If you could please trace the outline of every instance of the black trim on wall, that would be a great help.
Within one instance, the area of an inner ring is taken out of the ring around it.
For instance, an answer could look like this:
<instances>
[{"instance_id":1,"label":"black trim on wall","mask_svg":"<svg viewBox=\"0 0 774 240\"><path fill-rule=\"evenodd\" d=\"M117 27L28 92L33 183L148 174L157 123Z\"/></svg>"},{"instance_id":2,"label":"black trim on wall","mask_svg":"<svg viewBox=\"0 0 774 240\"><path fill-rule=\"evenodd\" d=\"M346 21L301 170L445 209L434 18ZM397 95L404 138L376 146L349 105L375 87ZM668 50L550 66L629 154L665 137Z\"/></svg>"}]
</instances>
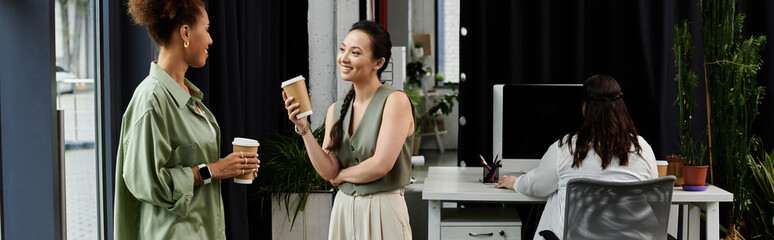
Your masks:
<instances>
[{"instance_id":1,"label":"black trim on wall","mask_svg":"<svg viewBox=\"0 0 774 240\"><path fill-rule=\"evenodd\" d=\"M360 20L364 20L367 19L367 14L368 10L366 5L368 0L359 0L359 18Z\"/></svg>"},{"instance_id":2,"label":"black trim on wall","mask_svg":"<svg viewBox=\"0 0 774 240\"><path fill-rule=\"evenodd\" d=\"M101 236L105 239L113 240L113 206L114 196L115 162L117 151L117 144L122 113L117 106L120 102L119 97L121 93L119 86L121 63L119 43L121 32L120 24L121 16L126 14L122 7L123 3L119 1L105 0L95 1L95 33L97 47L96 52L96 79L95 83L96 95L96 114L98 127L96 144L98 157L101 161L98 165L100 168L98 172L103 180L100 190L103 195L97 198L101 200L102 208ZM118 118L118 124L115 123Z\"/></svg>"}]
</instances>

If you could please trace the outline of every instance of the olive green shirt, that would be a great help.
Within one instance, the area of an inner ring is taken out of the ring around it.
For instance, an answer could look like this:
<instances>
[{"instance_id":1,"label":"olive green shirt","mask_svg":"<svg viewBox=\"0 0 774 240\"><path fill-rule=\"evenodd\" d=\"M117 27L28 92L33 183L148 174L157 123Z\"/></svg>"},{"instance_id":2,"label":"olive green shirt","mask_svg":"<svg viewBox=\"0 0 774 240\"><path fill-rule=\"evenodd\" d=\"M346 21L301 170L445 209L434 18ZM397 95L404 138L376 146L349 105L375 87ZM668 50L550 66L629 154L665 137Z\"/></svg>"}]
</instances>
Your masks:
<instances>
[{"instance_id":1,"label":"olive green shirt","mask_svg":"<svg viewBox=\"0 0 774 240\"><path fill-rule=\"evenodd\" d=\"M383 84L376 92L369 103L358 126L353 131L351 136L345 132L343 135L341 147L336 152L339 163L342 169L354 166L372 157L375 153L378 136L381 126L384 107L388 96L393 92L398 90L387 84ZM413 136L405 139L399 155L393 167L386 175L379 179L368 183L360 184L356 184L347 182L343 183L339 186L340 191L350 195L356 194L363 195L376 193L390 190L410 184L411 166L411 156L413 145ZM352 105L351 103L342 123L342 127L346 132L350 127L350 122L352 110ZM342 106L342 100L338 100L334 106L334 113L339 113ZM334 114L334 122L339 120L339 114Z\"/></svg>"},{"instance_id":2,"label":"olive green shirt","mask_svg":"<svg viewBox=\"0 0 774 240\"><path fill-rule=\"evenodd\" d=\"M221 181L213 179L211 183L194 187L194 178L191 168L203 163L212 163L219 159L219 150L220 131L213 115L201 102L203 95L201 91L186 79L185 83L191 94L186 93L164 70L154 63L151 63L149 76L141 82L135 91L123 117L117 156L114 210L114 236L116 240L129 239L225 239L225 229L223 203L221 196ZM202 114L196 113L195 104L201 109Z\"/></svg>"}]
</instances>

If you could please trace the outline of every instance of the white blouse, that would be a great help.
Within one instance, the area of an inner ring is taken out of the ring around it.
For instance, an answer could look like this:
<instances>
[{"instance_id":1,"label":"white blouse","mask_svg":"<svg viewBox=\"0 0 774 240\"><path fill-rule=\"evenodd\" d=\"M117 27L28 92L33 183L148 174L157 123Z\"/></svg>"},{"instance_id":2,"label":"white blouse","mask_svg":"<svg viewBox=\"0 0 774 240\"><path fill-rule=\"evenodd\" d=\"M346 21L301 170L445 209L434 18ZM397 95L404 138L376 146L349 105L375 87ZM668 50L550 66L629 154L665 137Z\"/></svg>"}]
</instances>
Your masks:
<instances>
[{"instance_id":1,"label":"white blouse","mask_svg":"<svg viewBox=\"0 0 774 240\"><path fill-rule=\"evenodd\" d=\"M624 182L644 180L658 177L656 161L652 148L642 137L638 136L638 140L642 150L639 154L633 152L629 155L628 166L619 166L619 158L614 156L606 170L601 168L601 159L592 148L589 152L579 168L572 168L573 156L570 152L570 148L574 150L577 136L573 140L573 147L564 144L559 148L559 140L551 145L544 155L536 168L517 178L513 186L515 191L528 195L540 197L548 197L545 208L538 225L534 239L543 239L538 233L544 230L550 230L561 239L563 235L566 186L570 179L579 178L587 178L603 180ZM634 151L634 145L631 150Z\"/></svg>"}]
</instances>

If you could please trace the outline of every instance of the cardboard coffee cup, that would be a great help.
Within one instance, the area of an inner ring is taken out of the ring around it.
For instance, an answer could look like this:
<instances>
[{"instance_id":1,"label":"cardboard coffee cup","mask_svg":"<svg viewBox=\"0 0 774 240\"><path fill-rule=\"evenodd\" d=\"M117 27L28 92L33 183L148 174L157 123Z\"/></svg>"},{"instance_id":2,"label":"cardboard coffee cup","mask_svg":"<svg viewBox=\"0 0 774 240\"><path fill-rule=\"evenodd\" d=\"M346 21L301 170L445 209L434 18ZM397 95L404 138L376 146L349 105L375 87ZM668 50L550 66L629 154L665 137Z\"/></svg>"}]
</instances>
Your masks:
<instances>
[{"instance_id":1,"label":"cardboard coffee cup","mask_svg":"<svg viewBox=\"0 0 774 240\"><path fill-rule=\"evenodd\" d=\"M232 143L233 147L233 152L237 153L241 152L246 153L257 153L258 148L260 145L258 141L252 139L235 137ZM253 178L253 171L245 171L245 173L234 178L234 182L240 184L252 184Z\"/></svg>"},{"instance_id":2,"label":"cardboard coffee cup","mask_svg":"<svg viewBox=\"0 0 774 240\"><path fill-rule=\"evenodd\" d=\"M300 75L299 76L283 82L281 86L287 95L287 97L293 97L295 98L291 104L299 103L299 112L296 116L297 120L298 119L311 115L313 113L312 108L306 86L304 77Z\"/></svg>"},{"instance_id":3,"label":"cardboard coffee cup","mask_svg":"<svg viewBox=\"0 0 774 240\"><path fill-rule=\"evenodd\" d=\"M667 175L668 166L668 162L663 160L659 160L658 162L657 160L658 177L663 177Z\"/></svg>"}]
</instances>

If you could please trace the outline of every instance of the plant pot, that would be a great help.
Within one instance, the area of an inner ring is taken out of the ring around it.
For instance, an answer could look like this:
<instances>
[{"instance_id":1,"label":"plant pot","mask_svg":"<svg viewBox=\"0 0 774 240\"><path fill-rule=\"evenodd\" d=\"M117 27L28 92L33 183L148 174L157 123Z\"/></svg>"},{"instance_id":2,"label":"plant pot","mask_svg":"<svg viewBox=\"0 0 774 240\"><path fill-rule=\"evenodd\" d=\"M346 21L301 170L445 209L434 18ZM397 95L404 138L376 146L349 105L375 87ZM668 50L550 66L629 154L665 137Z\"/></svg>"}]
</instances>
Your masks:
<instances>
[{"instance_id":1,"label":"plant pot","mask_svg":"<svg viewBox=\"0 0 774 240\"><path fill-rule=\"evenodd\" d=\"M420 79L422 87L423 90L428 91L429 91L435 88L435 80L434 76L426 74Z\"/></svg>"},{"instance_id":2,"label":"plant pot","mask_svg":"<svg viewBox=\"0 0 774 240\"><path fill-rule=\"evenodd\" d=\"M423 48L413 48L412 51L414 57L416 58L423 57L424 55L424 53Z\"/></svg>"},{"instance_id":3,"label":"plant pot","mask_svg":"<svg viewBox=\"0 0 774 240\"><path fill-rule=\"evenodd\" d=\"M676 177L675 184L673 185L678 186L682 186L684 182L683 167L683 157L682 157L678 155L668 155L667 154L666 159L668 163L667 175L672 175Z\"/></svg>"},{"instance_id":4,"label":"plant pot","mask_svg":"<svg viewBox=\"0 0 774 240\"><path fill-rule=\"evenodd\" d=\"M708 166L683 166L682 170L684 179L684 185L689 186L706 186L706 177Z\"/></svg>"},{"instance_id":5,"label":"plant pot","mask_svg":"<svg viewBox=\"0 0 774 240\"><path fill-rule=\"evenodd\" d=\"M295 207L298 202L298 194L292 194L290 202L292 208L289 218L284 205L284 201L278 201L273 195L272 200L272 239L327 239L331 213L334 197L334 191L313 191L309 193L304 211L299 212L294 224L291 222L295 211Z\"/></svg>"}]
</instances>

